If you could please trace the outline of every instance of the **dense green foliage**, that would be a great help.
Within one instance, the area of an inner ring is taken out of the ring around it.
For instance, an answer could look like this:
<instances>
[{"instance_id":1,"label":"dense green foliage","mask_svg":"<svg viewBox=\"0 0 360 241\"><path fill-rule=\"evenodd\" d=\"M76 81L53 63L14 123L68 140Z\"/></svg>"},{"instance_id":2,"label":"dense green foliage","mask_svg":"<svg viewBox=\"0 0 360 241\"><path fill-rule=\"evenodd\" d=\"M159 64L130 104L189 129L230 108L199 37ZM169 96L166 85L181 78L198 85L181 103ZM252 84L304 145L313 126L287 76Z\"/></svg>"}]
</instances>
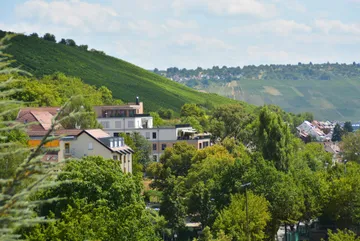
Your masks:
<instances>
[{"instance_id":1,"label":"dense green foliage","mask_svg":"<svg viewBox=\"0 0 360 241\"><path fill-rule=\"evenodd\" d=\"M123 174L119 165L116 161L110 160L105 160L100 157L87 157L80 160L75 160L68 162L59 175L56 181L59 185L41 194L40 197L44 199L49 199L57 197L62 198L57 201L47 204L41 205L39 211L39 215L46 215L57 218L57 221L38 225L37 227L26 232L25 236L30 240L119 240L120 236L122 240L159 240L158 235L157 224L161 222L160 218L145 209L145 205L141 196L141 186L140 179L134 176Z\"/></svg>"},{"instance_id":2,"label":"dense green foliage","mask_svg":"<svg viewBox=\"0 0 360 241\"><path fill-rule=\"evenodd\" d=\"M81 78L84 82L98 87L105 86L111 90L115 98L120 99L126 102L133 102L138 95L146 104L145 107L147 111L156 111L161 107L171 109L178 112L183 104L188 103L196 103L201 104L210 103L214 105L223 104L234 101L215 94L209 94L198 92L190 88L172 81L119 59L99 53L98 51L86 51L82 48L53 42L34 37L19 35L14 38L11 45L6 51L14 56L18 64L22 64L23 68L39 78L44 75L48 75L58 71L70 76L75 76ZM5 33L0 31L0 39Z\"/></svg>"},{"instance_id":3,"label":"dense green foliage","mask_svg":"<svg viewBox=\"0 0 360 241\"><path fill-rule=\"evenodd\" d=\"M287 111L295 113L306 112L310 112L314 113L317 119L340 120L349 120L358 121L360 113L360 104L355 101L359 95L359 91L358 86L360 82L359 74L360 72L360 63L346 64L331 63L317 64L299 64L297 65L268 65L236 67L221 67L215 66L209 69L187 69L170 68L165 71L157 71L157 73L194 88L208 92L214 93L260 106L264 104L275 104Z\"/></svg>"},{"instance_id":4,"label":"dense green foliage","mask_svg":"<svg viewBox=\"0 0 360 241\"><path fill-rule=\"evenodd\" d=\"M355 180L360 177L359 166L356 162L349 163L345 175L343 163L332 165L332 154L325 152L322 144L314 143L303 144L290 130L294 123L294 116L285 114L277 108L272 106L249 110L240 106L229 106L217 107L210 116L211 122L210 127L214 128L213 123L217 122L223 127L218 144L202 150L194 150L192 146L185 143L178 143L171 148L166 149L159 163L152 163L146 171L153 178L152 187L162 192L160 210L168 222L167 227L179 233L185 239L184 226L185 217L202 224L202 228L209 227L200 240L228 239L235 240L244 240L246 236L244 190L242 184L250 182L249 191L249 219L251 240L272 240L280 225L294 226L301 222L308 224L319 218L321 224L345 228L355 227L359 225L359 186ZM189 116L196 118L198 112L189 111Z\"/></svg>"},{"instance_id":5,"label":"dense green foliage","mask_svg":"<svg viewBox=\"0 0 360 241\"><path fill-rule=\"evenodd\" d=\"M359 241L360 239L360 238L355 236L357 235L353 232L349 230L343 230L345 231L339 230L336 231L338 232L333 233L330 229L329 234L329 241Z\"/></svg>"}]
</instances>

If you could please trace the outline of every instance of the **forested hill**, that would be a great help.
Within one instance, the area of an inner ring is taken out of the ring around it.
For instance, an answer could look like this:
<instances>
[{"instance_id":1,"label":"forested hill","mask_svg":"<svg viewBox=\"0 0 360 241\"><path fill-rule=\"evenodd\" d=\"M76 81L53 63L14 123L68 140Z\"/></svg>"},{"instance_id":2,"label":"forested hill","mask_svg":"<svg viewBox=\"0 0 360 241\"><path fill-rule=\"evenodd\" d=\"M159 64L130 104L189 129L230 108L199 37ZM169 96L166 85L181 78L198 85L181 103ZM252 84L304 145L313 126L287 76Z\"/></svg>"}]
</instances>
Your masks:
<instances>
[{"instance_id":1,"label":"forested hill","mask_svg":"<svg viewBox=\"0 0 360 241\"><path fill-rule=\"evenodd\" d=\"M296 113L303 112L313 112L316 118L320 119L339 120L360 120L360 64L355 62L350 64L329 63L317 64L307 63L309 64L299 63L296 65L268 65L236 67L215 67L208 69L196 68L198 69L180 69L175 67L162 71L155 69L154 72L196 89L219 94L224 96L258 105L262 105L265 103L278 105L287 111Z\"/></svg>"},{"instance_id":2,"label":"forested hill","mask_svg":"<svg viewBox=\"0 0 360 241\"><path fill-rule=\"evenodd\" d=\"M11 44L4 52L13 55L17 65L22 65L22 68L28 71L37 77L41 77L56 72L62 72L69 76L73 76L81 78L85 83L97 86L106 86L112 91L114 98L120 99L126 102L134 102L137 95L144 102L146 111L150 111L157 110L161 107L173 109L178 112L183 104L190 103L218 105L235 101L218 95L202 93L180 84L124 61L104 54L103 52L94 50L88 50L86 45L80 46L76 46L75 42L62 40L63 43L55 43L52 39L46 40L37 36L32 36L18 35L11 40ZM0 38L6 34L0 30Z\"/></svg>"}]
</instances>

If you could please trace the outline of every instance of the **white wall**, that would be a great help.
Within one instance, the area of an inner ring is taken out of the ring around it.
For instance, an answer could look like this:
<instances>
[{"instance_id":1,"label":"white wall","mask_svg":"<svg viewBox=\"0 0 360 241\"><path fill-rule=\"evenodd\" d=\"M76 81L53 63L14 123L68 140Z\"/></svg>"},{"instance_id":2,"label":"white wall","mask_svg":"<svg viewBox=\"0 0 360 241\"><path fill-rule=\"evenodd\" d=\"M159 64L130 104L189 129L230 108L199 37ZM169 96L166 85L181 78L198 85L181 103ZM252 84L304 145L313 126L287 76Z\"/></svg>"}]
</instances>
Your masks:
<instances>
[{"instance_id":1,"label":"white wall","mask_svg":"<svg viewBox=\"0 0 360 241\"><path fill-rule=\"evenodd\" d=\"M134 118L128 117L115 117L113 118L97 118L98 122L102 125L104 130L113 129L115 129L125 131L131 129L141 129L142 127L142 122L147 120L148 124L148 128L152 128L153 126L153 122L152 117L132 117Z\"/></svg>"},{"instance_id":2,"label":"white wall","mask_svg":"<svg viewBox=\"0 0 360 241\"><path fill-rule=\"evenodd\" d=\"M115 155L120 163L120 155L122 159L121 162L121 166L122 170L126 170L126 173L132 173L132 154L122 155L112 152L97 141L95 140L87 134L83 133L75 139L71 140L61 140L60 143L59 160L63 160L65 158L64 154L65 148L65 143L70 143L70 153L72 153L72 156L76 158L81 158L85 156L100 156L106 159L113 159ZM89 142L92 146L92 149L89 149ZM126 155L126 163L124 161Z\"/></svg>"}]
</instances>

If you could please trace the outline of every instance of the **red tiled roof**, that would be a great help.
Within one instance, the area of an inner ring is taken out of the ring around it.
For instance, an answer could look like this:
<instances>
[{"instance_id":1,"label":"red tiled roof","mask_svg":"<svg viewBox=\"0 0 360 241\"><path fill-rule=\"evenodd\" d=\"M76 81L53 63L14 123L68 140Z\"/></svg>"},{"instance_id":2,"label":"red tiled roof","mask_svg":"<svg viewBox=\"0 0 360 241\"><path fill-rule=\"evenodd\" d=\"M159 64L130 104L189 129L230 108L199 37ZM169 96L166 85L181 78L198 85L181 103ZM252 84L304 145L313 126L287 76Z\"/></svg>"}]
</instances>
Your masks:
<instances>
[{"instance_id":1,"label":"red tiled roof","mask_svg":"<svg viewBox=\"0 0 360 241\"><path fill-rule=\"evenodd\" d=\"M55 116L58 111L59 111L60 107L27 107L20 109L20 110L18 114L16 119L22 118L22 116L33 111L48 112L54 116Z\"/></svg>"},{"instance_id":2,"label":"red tiled roof","mask_svg":"<svg viewBox=\"0 0 360 241\"><path fill-rule=\"evenodd\" d=\"M17 116L16 120L23 123L27 123L38 122L29 126L27 129L28 132L37 131L47 130L50 129L53 117L55 116L59 109L58 107L29 107L25 108L22 108L19 112ZM59 125L55 128L59 129L63 127Z\"/></svg>"},{"instance_id":3,"label":"red tiled roof","mask_svg":"<svg viewBox=\"0 0 360 241\"><path fill-rule=\"evenodd\" d=\"M31 113L43 128L44 130L48 130L50 129L52 124L52 120L54 116L50 113L46 111L31 111Z\"/></svg>"}]
</instances>

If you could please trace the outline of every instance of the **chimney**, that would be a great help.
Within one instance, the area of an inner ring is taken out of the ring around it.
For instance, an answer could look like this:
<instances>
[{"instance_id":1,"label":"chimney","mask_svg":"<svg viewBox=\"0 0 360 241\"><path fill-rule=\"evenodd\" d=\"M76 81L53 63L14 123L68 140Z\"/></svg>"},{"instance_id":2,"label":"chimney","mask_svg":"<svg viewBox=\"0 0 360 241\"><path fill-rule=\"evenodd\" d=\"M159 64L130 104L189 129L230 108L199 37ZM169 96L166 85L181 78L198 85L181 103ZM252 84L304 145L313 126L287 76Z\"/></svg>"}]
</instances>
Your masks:
<instances>
[{"instance_id":1,"label":"chimney","mask_svg":"<svg viewBox=\"0 0 360 241\"><path fill-rule=\"evenodd\" d=\"M139 105L139 97L137 95L136 100L136 105Z\"/></svg>"}]
</instances>

